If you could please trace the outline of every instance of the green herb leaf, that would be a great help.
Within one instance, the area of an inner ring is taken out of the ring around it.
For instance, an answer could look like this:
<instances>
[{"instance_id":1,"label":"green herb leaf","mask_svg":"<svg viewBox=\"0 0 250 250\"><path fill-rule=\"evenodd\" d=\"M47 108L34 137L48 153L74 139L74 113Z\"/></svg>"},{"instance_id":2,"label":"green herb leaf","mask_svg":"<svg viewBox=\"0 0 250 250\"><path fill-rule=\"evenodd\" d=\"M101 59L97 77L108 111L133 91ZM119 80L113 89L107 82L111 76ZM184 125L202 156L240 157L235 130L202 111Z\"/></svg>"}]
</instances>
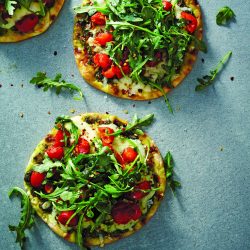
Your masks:
<instances>
[{"instance_id":1,"label":"green herb leaf","mask_svg":"<svg viewBox=\"0 0 250 250\"><path fill-rule=\"evenodd\" d=\"M235 18L235 14L233 10L230 7L226 6L222 8L221 8L218 13L216 17L216 21L217 25L224 25L228 23L228 22L234 18Z\"/></svg>"},{"instance_id":2,"label":"green herb leaf","mask_svg":"<svg viewBox=\"0 0 250 250\"><path fill-rule=\"evenodd\" d=\"M43 161L44 162L40 165L37 165L33 167L33 170L37 172L42 173L47 172L53 168L63 167L62 166L62 162L58 161L53 162L53 161L49 159L51 158L46 157Z\"/></svg>"},{"instance_id":3,"label":"green herb leaf","mask_svg":"<svg viewBox=\"0 0 250 250\"><path fill-rule=\"evenodd\" d=\"M16 231L17 235L16 240L20 245L21 249L24 249L24 243L26 238L25 234L25 230L28 229L29 229L33 226L34 222L34 211L32 207L28 196L25 191L18 187L14 187L10 190L9 195L10 199L13 195L20 196L21 198L21 207L22 209L21 214L21 218L19 223L17 226L9 225L10 232L11 231Z\"/></svg>"},{"instance_id":4,"label":"green herb leaf","mask_svg":"<svg viewBox=\"0 0 250 250\"><path fill-rule=\"evenodd\" d=\"M198 78L197 80L199 83L200 84L196 86L195 91L201 91L208 87L208 86L212 85L215 79L218 74L222 69L225 63L228 61L232 54L231 50L230 52L228 52L218 64L214 70L211 70L209 75L206 75L201 78Z\"/></svg>"},{"instance_id":5,"label":"green herb leaf","mask_svg":"<svg viewBox=\"0 0 250 250\"><path fill-rule=\"evenodd\" d=\"M145 126L149 126L153 121L154 117L154 114L151 114L147 115L142 118L138 118L137 115L134 115L134 116L131 123L128 123L125 129L120 129L118 130L114 133L112 135L116 136L123 133L128 131L132 131L136 132L136 129L139 129ZM141 134L141 131L140 132Z\"/></svg>"},{"instance_id":6,"label":"green herb leaf","mask_svg":"<svg viewBox=\"0 0 250 250\"><path fill-rule=\"evenodd\" d=\"M6 0L5 5L6 11L7 9L8 14L12 16L14 14L15 6L17 3L16 1L10 0Z\"/></svg>"},{"instance_id":7,"label":"green herb leaf","mask_svg":"<svg viewBox=\"0 0 250 250\"><path fill-rule=\"evenodd\" d=\"M61 80L62 75L61 74L57 74L55 78L53 79L47 77L45 72L38 72L37 75L30 80L30 83L38 86L43 88L43 91L46 91L53 88L56 90L56 95L60 94L62 89L66 89L70 91L71 93L75 91L78 92L79 96L80 97L74 97L75 100L82 100L83 98L83 94L80 88L73 84L74 83L69 83L64 80Z\"/></svg>"},{"instance_id":8,"label":"green herb leaf","mask_svg":"<svg viewBox=\"0 0 250 250\"><path fill-rule=\"evenodd\" d=\"M164 158L164 164L166 172L167 185L168 185L174 194L175 194L177 188L180 188L181 186L180 182L174 179L174 165L173 158L170 152L167 152L166 156Z\"/></svg>"}]
</instances>

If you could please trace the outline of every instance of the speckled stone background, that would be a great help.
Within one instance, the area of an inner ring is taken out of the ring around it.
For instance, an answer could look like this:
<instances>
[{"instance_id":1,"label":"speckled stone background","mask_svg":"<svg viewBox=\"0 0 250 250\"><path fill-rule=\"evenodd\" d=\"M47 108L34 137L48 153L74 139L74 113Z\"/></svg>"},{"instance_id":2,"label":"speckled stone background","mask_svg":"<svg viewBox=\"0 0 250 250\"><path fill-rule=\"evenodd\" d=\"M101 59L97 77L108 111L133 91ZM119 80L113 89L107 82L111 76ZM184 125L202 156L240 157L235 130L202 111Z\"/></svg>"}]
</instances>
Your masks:
<instances>
[{"instance_id":1,"label":"speckled stone background","mask_svg":"<svg viewBox=\"0 0 250 250\"><path fill-rule=\"evenodd\" d=\"M38 142L42 139L53 125L54 119L61 114L71 115L70 110L75 108L76 114L90 111L109 112L130 120L134 113L141 115L154 113L157 121L146 130L154 139L163 154L168 150L172 151L176 164L176 171L183 187L175 199L169 190L156 215L141 231L126 239L104 248L111 250L141 250L145 249L166 250L212 249L221 250L250 249L250 174L249 170L250 150L250 94L249 73L250 68L249 29L249 0L234 1L230 0L212 1L200 0L204 18L205 39L208 45L208 54L201 53L193 70L180 87L174 90L169 96L175 115L169 114L162 98L150 103L121 100L104 94L85 84L81 78L75 65L71 42L72 38L73 14L72 8L80 1L67 1L56 23L43 35L20 43L0 45L0 138L1 142L0 163L0 202L1 206L0 221L0 249L10 250L19 248L15 242L15 235L8 231L8 224L17 224L20 210L20 202L16 199L9 201L7 194L8 190L15 185L23 187L23 174L30 155ZM84 90L85 101L75 101L68 95L57 96L52 92L44 92L27 83L39 71L46 71L50 77L61 71L66 80L74 82ZM28 234L27 249L77 249L77 247L56 236L41 220L37 218L35 227ZM233 56L215 84L201 93L195 93L196 78L206 74L228 50L233 50ZM238 20L227 27L216 26L215 19L217 10L226 5L233 7ZM229 79L234 76L234 81Z\"/></svg>"}]
</instances>

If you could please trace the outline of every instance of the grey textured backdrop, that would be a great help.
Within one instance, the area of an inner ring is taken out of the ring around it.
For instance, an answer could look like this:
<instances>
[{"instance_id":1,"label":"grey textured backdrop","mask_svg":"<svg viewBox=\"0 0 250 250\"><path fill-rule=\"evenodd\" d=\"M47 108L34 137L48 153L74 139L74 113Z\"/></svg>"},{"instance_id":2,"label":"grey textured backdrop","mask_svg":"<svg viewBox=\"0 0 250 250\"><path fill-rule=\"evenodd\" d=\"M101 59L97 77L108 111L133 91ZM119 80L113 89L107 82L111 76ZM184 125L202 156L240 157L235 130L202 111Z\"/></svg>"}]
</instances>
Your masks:
<instances>
[{"instance_id":1,"label":"grey textured backdrop","mask_svg":"<svg viewBox=\"0 0 250 250\"><path fill-rule=\"evenodd\" d=\"M92 111L113 113L127 119L131 118L135 112L140 115L155 113L156 121L147 131L154 139L163 154L168 150L172 151L176 164L176 171L182 183L183 188L175 199L169 191L154 218L139 232L130 237L119 242L105 247L105 249L133 250L152 249L160 250L195 249L250 249L250 216L249 212L250 202L249 191L250 129L249 72L250 66L249 31L249 0L235 1L231 0L209 1L201 0L204 18L205 39L208 45L209 54L200 53L198 60L192 72L181 85L168 96L175 111L173 115L169 114L162 98L150 103L121 100L104 94L85 84L79 74L74 61L71 41L72 37L73 15L72 9L79 1L67 1L57 21L45 34L30 40L15 44L0 44L0 94L1 116L0 131L1 149L0 188L1 198L0 241L1 249L18 249L18 245L14 243L14 235L8 232L8 224L16 224L19 217L20 203L16 200L10 201L7 196L7 191L14 185L23 186L23 173L32 150L53 125L54 119L61 114L69 115L72 108L78 113ZM77 102L67 95L57 96L50 92L44 93L27 83L35 73L42 70L47 72L50 77L61 71L66 80L74 82L84 90L85 101ZM73 245L69 244L52 233L39 218L35 227L29 234L28 249L78 249ZM233 50L233 56L227 66L213 86L200 93L195 93L196 78L208 72L228 50ZM237 22L225 27L216 26L215 20L216 10L225 5L229 5L236 11ZM123 110L130 110L127 115ZM229 80L233 75L234 81ZM205 62L200 62L203 57ZM53 51L57 51L56 57Z\"/></svg>"}]
</instances>

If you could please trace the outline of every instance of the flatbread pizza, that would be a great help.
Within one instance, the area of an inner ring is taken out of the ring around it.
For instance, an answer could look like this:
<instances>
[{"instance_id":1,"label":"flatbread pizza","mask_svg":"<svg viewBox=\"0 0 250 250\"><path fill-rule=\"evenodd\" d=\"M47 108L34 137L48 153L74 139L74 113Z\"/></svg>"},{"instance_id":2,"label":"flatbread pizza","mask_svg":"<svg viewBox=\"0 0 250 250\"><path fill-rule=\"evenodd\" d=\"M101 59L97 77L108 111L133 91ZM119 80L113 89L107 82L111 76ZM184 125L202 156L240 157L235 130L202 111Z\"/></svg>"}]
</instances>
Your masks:
<instances>
[{"instance_id":1,"label":"flatbread pizza","mask_svg":"<svg viewBox=\"0 0 250 250\"><path fill-rule=\"evenodd\" d=\"M133 121L129 123L115 116L107 114L87 113L73 118L62 116L57 118L55 126L45 138L39 143L31 157L25 173L25 186L33 207L37 213L54 232L68 241L87 246L102 245L113 242L130 235L141 228L155 213L164 195L166 183L166 178L163 160L159 151L153 140L144 133L140 128L149 124L153 120L153 115L149 115L141 119L134 117Z\"/></svg>"},{"instance_id":2,"label":"flatbread pizza","mask_svg":"<svg viewBox=\"0 0 250 250\"><path fill-rule=\"evenodd\" d=\"M76 15L74 29L73 41L76 63L81 74L87 82L99 90L118 97L137 100L146 100L160 97L180 84L185 77L189 74L196 59L198 50L204 50L202 43L202 23L201 10L198 1L194 0L155 0L129 1L121 0L117 1L107 0L101 0L97 1L85 0L81 6L75 8Z\"/></svg>"},{"instance_id":3,"label":"flatbread pizza","mask_svg":"<svg viewBox=\"0 0 250 250\"><path fill-rule=\"evenodd\" d=\"M46 31L49 27L54 21L58 15L64 3L64 0L17 0L13 1L9 0L0 0L0 42L4 43L9 42L16 42L24 40L38 35Z\"/></svg>"}]
</instances>

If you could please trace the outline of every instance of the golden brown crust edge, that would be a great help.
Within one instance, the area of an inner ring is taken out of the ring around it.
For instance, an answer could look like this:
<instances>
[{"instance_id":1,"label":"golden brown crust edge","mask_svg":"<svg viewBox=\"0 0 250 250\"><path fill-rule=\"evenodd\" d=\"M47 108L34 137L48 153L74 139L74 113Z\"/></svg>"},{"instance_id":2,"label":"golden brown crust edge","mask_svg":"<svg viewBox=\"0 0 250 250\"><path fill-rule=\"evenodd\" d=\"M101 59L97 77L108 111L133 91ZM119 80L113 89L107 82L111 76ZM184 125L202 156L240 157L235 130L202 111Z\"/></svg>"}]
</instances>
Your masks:
<instances>
[{"instance_id":1,"label":"golden brown crust edge","mask_svg":"<svg viewBox=\"0 0 250 250\"><path fill-rule=\"evenodd\" d=\"M151 154L153 154L154 172L158 176L159 188L156 192L154 200L154 203L143 220L139 220L135 226L132 231L127 231L116 237L105 236L102 242L99 238L85 238L84 243L89 246L94 246L112 243L120 239L127 237L142 228L150 219L155 213L160 204L160 201L163 199L166 186L166 182L164 165L163 160L160 153L153 140L145 134L140 137L141 141L146 144L150 141L150 146L154 146L155 152ZM62 231L60 227L49 220L49 214L44 213L42 209L39 206L39 199L31 194L31 188L25 182L24 185L28 193L33 207L37 213L41 218L56 234L70 242L76 242L76 238L74 232L70 234ZM121 119L116 116L104 114L94 113L88 113L80 115L82 117L90 116L103 119L108 118L112 121L117 120L124 124L127 124L127 122ZM30 170L34 164L34 157L42 150L44 150L45 140L44 138L38 145L31 156L27 167L26 168L26 172ZM50 133L55 134L56 129L52 129Z\"/></svg>"},{"instance_id":2,"label":"golden brown crust edge","mask_svg":"<svg viewBox=\"0 0 250 250\"><path fill-rule=\"evenodd\" d=\"M74 52L76 63L81 74L88 83L97 89L114 96L126 99L137 100L149 100L158 98L164 95L162 92L156 89L150 92L143 91L143 93L134 94L130 96L126 93L125 94L117 88L115 84L104 84L96 79L95 74L96 70L93 66L86 64L86 55L84 50L79 50L78 34L81 33L81 28L76 25L77 17L75 19L73 38ZM194 42L192 42L185 56L184 61L179 74L172 82L174 88L178 86L191 71L194 64L196 60L198 52L194 46ZM200 40L202 39L203 28L202 21L202 15L200 6L197 0L185 0L185 4L190 7L193 11L198 23L196 32L195 33L196 38ZM162 89L167 93L171 90L166 86Z\"/></svg>"},{"instance_id":3,"label":"golden brown crust edge","mask_svg":"<svg viewBox=\"0 0 250 250\"><path fill-rule=\"evenodd\" d=\"M55 5L51 8L50 9L44 17L40 19L38 24L35 27L34 31L29 33L20 33L10 30L8 30L8 32L2 36L0 36L0 43L9 43L22 41L41 34L45 32L47 30L57 17L64 3L64 0L56 0Z\"/></svg>"}]
</instances>

